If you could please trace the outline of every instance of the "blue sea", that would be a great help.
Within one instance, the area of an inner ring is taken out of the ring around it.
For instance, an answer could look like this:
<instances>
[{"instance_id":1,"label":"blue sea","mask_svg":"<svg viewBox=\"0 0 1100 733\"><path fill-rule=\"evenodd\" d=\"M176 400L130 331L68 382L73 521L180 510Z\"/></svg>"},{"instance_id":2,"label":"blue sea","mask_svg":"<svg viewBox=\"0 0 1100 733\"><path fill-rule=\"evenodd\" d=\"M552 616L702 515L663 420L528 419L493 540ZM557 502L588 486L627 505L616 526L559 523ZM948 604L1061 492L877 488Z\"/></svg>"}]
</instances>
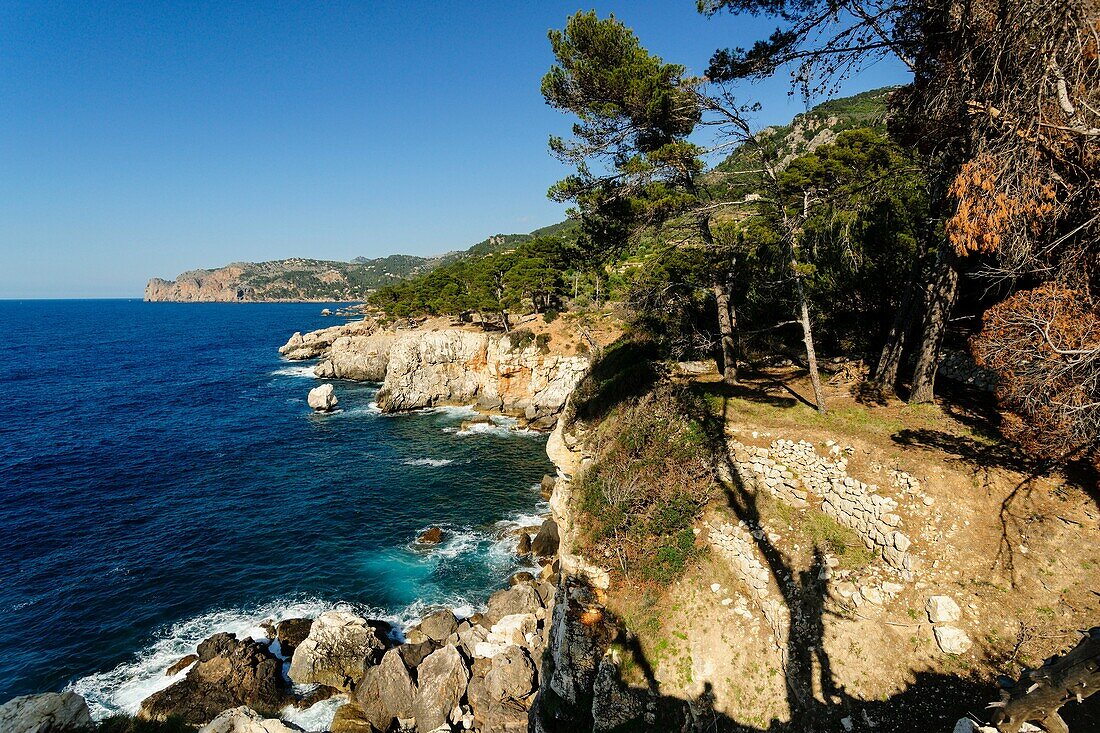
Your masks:
<instances>
[{"instance_id":1,"label":"blue sea","mask_svg":"<svg viewBox=\"0 0 1100 733\"><path fill-rule=\"evenodd\" d=\"M314 381L308 364L285 362L276 351L291 334L341 322L320 316L321 304L177 304L116 301L0 301L0 702L14 695L70 688L85 694L96 716L135 711L142 698L168 683L163 670L217 630L254 634L259 621L319 613L335 606L397 621L412 620L434 603L472 612L520 566L502 532L538 520L538 480L550 469L541 435L512 431L503 420L498 428L461 431L468 409L440 409L395 416L381 415L373 403L378 385L334 381L341 410L329 415L313 415L304 401ZM433 524L449 530L444 544L426 551L413 542L419 531Z\"/></svg>"}]
</instances>

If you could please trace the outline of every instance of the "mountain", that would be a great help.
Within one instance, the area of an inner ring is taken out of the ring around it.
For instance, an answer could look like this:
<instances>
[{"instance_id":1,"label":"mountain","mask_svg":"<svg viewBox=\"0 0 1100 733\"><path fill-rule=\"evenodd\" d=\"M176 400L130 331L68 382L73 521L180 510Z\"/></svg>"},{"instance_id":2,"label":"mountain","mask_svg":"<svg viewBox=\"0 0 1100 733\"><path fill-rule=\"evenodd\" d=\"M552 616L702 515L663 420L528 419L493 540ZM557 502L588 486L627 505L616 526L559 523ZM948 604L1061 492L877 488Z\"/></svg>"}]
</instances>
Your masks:
<instances>
[{"instance_id":1,"label":"mountain","mask_svg":"<svg viewBox=\"0 0 1100 733\"><path fill-rule=\"evenodd\" d=\"M256 263L238 262L216 269L199 269L181 273L175 280L151 279L145 287L145 301L220 302L316 301L324 302L363 301L371 291L388 284L428 272L436 267L469 257L475 257L512 248L518 244L538 236L560 233L575 226L574 222L567 221L542 228L526 234L496 234L466 249L435 257L396 255L373 259L358 257L348 262L296 258Z\"/></svg>"},{"instance_id":2,"label":"mountain","mask_svg":"<svg viewBox=\"0 0 1100 733\"><path fill-rule=\"evenodd\" d=\"M355 258L351 263L297 258L257 263L234 263L221 268L183 272L174 280L150 279L145 291L146 301L221 301L244 302L277 301L362 301L373 290L396 281L410 278L462 259L514 249L519 244L539 236L567 234L577 230L577 221L568 220L523 234L496 234L467 248L434 257L395 255L377 259ZM884 128L891 87L868 91L850 97L828 101L798 115L787 125L766 128L759 133L761 140L774 148L782 166L793 159L831 142L843 131L860 127ZM738 149L703 177L709 187L748 194L758 189L758 182L752 170L759 168L750 150Z\"/></svg>"}]
</instances>

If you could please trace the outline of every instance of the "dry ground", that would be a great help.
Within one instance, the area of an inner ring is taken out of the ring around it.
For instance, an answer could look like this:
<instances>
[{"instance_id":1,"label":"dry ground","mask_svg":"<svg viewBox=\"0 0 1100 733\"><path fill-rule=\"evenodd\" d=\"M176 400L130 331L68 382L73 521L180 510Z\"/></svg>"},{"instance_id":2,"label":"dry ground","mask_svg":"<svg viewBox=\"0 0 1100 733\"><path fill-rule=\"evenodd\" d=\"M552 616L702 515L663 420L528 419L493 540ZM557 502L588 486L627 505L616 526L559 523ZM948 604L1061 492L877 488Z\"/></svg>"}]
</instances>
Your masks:
<instances>
[{"instance_id":1,"label":"dry ground","mask_svg":"<svg viewBox=\"0 0 1100 733\"><path fill-rule=\"evenodd\" d=\"M850 382L827 385L830 411L821 416L806 404L809 382L792 370L768 370L731 389L706 376L692 381L714 414L724 416L725 432L746 443L765 446L777 438L810 441L824 455L826 440L851 448L848 474L897 499L916 562L915 576L896 597L881 605L842 598L836 593L837 578L819 580L810 570L815 545L848 543L853 549L838 556L856 586L894 579L883 562L816 509L796 510L768 496L751 500L787 577L771 580L777 598L780 586L798 589L785 601L797 607L792 644L764 616L760 606L716 551L705 551L708 526L723 518L738 519L722 490L698 526L702 558L672 587L643 586L621 577L613 583L607 605L637 637L637 651L623 655L625 676L635 682L656 681L662 695L710 703L717 730L786 730L794 707L817 722L813 730L948 731L966 711L985 719L984 706L996 696L989 684L997 674L1018 675L1022 665L1039 665L1046 656L1073 647L1079 630L1100 624L1100 528L1096 488L1086 476L1049 472L999 441L987 396L959 393L936 405L908 406L899 401L869 408L854 401ZM951 595L963 610L960 625L974 642L962 656L940 652L924 609L930 595ZM1067 715L1072 731L1100 731L1095 702ZM921 481L920 493L906 493L890 485L890 469L905 471ZM798 699L797 685L813 686L813 699ZM805 672L791 671L791 657L802 660Z\"/></svg>"}]
</instances>

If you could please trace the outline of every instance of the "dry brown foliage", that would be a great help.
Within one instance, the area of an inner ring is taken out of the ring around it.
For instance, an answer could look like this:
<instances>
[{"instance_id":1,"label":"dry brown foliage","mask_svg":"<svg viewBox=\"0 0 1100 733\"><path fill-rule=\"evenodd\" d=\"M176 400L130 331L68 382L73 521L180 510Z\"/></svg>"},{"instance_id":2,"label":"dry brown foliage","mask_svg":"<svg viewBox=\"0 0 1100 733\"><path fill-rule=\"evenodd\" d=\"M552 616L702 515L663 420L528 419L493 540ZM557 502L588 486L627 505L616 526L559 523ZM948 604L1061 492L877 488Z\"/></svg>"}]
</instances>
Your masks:
<instances>
[{"instance_id":1,"label":"dry brown foliage","mask_svg":"<svg viewBox=\"0 0 1100 733\"><path fill-rule=\"evenodd\" d=\"M973 341L974 353L980 365L996 372L999 378L998 397L1006 413L1002 431L1026 450L1042 458L1061 459L1076 452L1100 448L1100 310L1086 300L1082 293L1049 282L1035 289L1018 293L988 311L985 316L983 330Z\"/></svg>"}]
</instances>

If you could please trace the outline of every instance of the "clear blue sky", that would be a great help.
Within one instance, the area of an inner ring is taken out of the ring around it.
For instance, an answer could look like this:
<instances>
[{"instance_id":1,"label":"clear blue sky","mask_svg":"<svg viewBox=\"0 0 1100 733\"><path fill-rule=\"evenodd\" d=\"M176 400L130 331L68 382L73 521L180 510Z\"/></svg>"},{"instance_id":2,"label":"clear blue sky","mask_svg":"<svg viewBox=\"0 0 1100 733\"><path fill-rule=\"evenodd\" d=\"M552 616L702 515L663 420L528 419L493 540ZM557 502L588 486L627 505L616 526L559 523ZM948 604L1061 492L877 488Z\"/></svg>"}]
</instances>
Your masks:
<instances>
[{"instance_id":1,"label":"clear blue sky","mask_svg":"<svg viewBox=\"0 0 1100 733\"><path fill-rule=\"evenodd\" d=\"M545 32L585 5L547 0L484 2L59 2L7 0L0 10L0 298L139 296L149 276L173 277L185 269L296 256L337 259L395 253L432 254L467 246L493 233L527 231L562 219L564 208L545 199L546 188L567 171L546 152L547 134L568 130L568 119L542 102L538 82L552 61ZM602 15L613 12L636 31L648 49L699 72L718 46L745 45L770 30L771 22L723 16L708 20L694 12L694 0L599 2L594 8ZM764 105L760 124L784 121L804 108L800 97L789 97L786 77L751 90ZM907 80L899 65L881 64L846 86L852 92Z\"/></svg>"}]
</instances>

